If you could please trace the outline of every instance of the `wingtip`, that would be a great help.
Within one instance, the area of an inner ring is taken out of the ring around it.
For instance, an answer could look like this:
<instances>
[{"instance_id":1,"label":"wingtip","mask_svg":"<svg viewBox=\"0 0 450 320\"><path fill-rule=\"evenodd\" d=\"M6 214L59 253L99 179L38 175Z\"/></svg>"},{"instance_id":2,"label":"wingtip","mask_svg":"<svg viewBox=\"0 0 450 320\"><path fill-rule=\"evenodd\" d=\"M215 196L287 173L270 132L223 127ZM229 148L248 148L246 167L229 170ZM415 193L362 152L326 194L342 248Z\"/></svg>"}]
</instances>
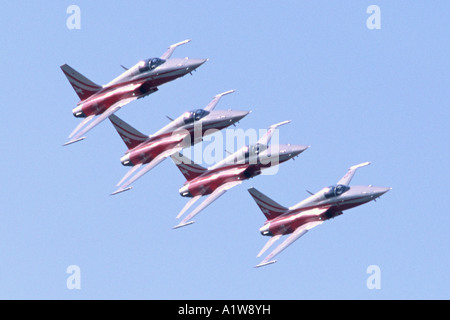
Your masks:
<instances>
[{"instance_id":1,"label":"wingtip","mask_svg":"<svg viewBox=\"0 0 450 320\"><path fill-rule=\"evenodd\" d=\"M171 45L170 47L174 47L182 45L188 43L192 41L192 39L188 39L181 41L177 43Z\"/></svg>"},{"instance_id":2,"label":"wingtip","mask_svg":"<svg viewBox=\"0 0 450 320\"><path fill-rule=\"evenodd\" d=\"M283 121L272 125L271 127L276 127L290 123L292 120L285 120L287 121Z\"/></svg>"},{"instance_id":3,"label":"wingtip","mask_svg":"<svg viewBox=\"0 0 450 320\"><path fill-rule=\"evenodd\" d=\"M226 91L218 95L222 96L230 94L236 92L236 89L233 89Z\"/></svg>"},{"instance_id":4,"label":"wingtip","mask_svg":"<svg viewBox=\"0 0 450 320\"><path fill-rule=\"evenodd\" d=\"M351 171L353 169L357 169L362 167L367 166L371 164L371 162L365 162L358 164L350 167Z\"/></svg>"},{"instance_id":5,"label":"wingtip","mask_svg":"<svg viewBox=\"0 0 450 320\"><path fill-rule=\"evenodd\" d=\"M178 229L192 224L196 222L194 221L189 221L191 222L181 223L173 227L172 229Z\"/></svg>"},{"instance_id":6,"label":"wingtip","mask_svg":"<svg viewBox=\"0 0 450 320\"><path fill-rule=\"evenodd\" d=\"M63 146L67 146L69 145L83 140L87 138L86 137L82 137L74 140L71 140L67 142L64 144L63 145Z\"/></svg>"},{"instance_id":7,"label":"wingtip","mask_svg":"<svg viewBox=\"0 0 450 320\"><path fill-rule=\"evenodd\" d=\"M272 264L277 262L277 260L273 260L263 263L261 263L255 266L255 268L258 268Z\"/></svg>"},{"instance_id":8,"label":"wingtip","mask_svg":"<svg viewBox=\"0 0 450 320\"><path fill-rule=\"evenodd\" d=\"M112 197L112 195L116 195L118 194L132 189L134 187L127 187L129 188L121 189L120 189L110 194Z\"/></svg>"}]
</instances>

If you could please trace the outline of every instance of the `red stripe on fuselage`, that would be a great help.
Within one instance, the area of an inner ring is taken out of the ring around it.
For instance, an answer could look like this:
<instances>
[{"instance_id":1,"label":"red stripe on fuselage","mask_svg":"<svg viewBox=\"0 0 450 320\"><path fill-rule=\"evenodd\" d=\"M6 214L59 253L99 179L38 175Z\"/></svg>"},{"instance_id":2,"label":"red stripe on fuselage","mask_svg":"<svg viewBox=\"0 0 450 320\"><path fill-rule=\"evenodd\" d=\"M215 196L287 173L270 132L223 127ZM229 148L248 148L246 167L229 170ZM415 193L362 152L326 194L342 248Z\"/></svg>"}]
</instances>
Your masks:
<instances>
[{"instance_id":1,"label":"red stripe on fuselage","mask_svg":"<svg viewBox=\"0 0 450 320\"><path fill-rule=\"evenodd\" d=\"M248 168L244 166L232 168L239 172L231 172L234 170L224 170L221 172L215 172L207 171L203 174L192 180L188 182L189 188L188 186L189 191L192 196L201 195L206 195L211 193L219 187L226 183L240 180L241 182L250 178L246 176L242 173Z\"/></svg>"},{"instance_id":2,"label":"red stripe on fuselage","mask_svg":"<svg viewBox=\"0 0 450 320\"><path fill-rule=\"evenodd\" d=\"M347 201L347 203L330 203L319 206L311 206L290 211L272 220L266 221L270 223L269 229L272 235L276 235L283 231L282 234L290 234L300 226L308 222L321 220L325 221L335 217L341 212L358 206L371 201L372 199L363 199L366 197L360 197L362 198L351 199ZM319 215L306 215L302 216L301 213L313 209L328 209L325 212ZM299 215L299 217L293 218L294 215Z\"/></svg>"},{"instance_id":3,"label":"red stripe on fuselage","mask_svg":"<svg viewBox=\"0 0 450 320\"><path fill-rule=\"evenodd\" d=\"M180 132L187 131L191 136L191 140L192 142L194 137L191 135L194 133L195 127L191 127L186 129L182 128L177 128L174 130L170 132L164 133L157 136L151 136L147 139L131 150L127 151L134 151L143 147L147 144L155 141L168 138L174 135L174 132L176 135L177 130L180 130ZM202 127L202 137L204 136L205 132L211 128L217 129L219 131L229 126L229 125L226 126L216 127L216 125L222 122L224 122L223 120L219 120L219 121L211 123L204 127Z\"/></svg>"}]
</instances>

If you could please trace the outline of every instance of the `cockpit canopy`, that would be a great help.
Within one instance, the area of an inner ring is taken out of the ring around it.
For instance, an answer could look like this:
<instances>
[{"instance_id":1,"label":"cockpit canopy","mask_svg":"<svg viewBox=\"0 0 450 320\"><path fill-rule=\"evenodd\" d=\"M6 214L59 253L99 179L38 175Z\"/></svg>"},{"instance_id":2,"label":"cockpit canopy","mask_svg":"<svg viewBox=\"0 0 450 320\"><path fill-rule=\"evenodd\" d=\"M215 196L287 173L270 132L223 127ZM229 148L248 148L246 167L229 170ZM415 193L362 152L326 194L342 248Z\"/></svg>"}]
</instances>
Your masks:
<instances>
[{"instance_id":1,"label":"cockpit canopy","mask_svg":"<svg viewBox=\"0 0 450 320\"><path fill-rule=\"evenodd\" d=\"M339 196L349 190L351 188L348 186L339 184L339 185L332 186L325 188L325 189L324 195L326 199L334 197Z\"/></svg>"},{"instance_id":2,"label":"cockpit canopy","mask_svg":"<svg viewBox=\"0 0 450 320\"><path fill-rule=\"evenodd\" d=\"M138 65L139 67L139 72L144 72L155 69L157 67L165 63L165 60L158 58L153 58L149 59L140 61Z\"/></svg>"},{"instance_id":3,"label":"cockpit canopy","mask_svg":"<svg viewBox=\"0 0 450 320\"><path fill-rule=\"evenodd\" d=\"M197 121L208 115L211 112L201 109L196 109L198 110L190 111L185 113L183 119L185 124L194 123L192 122Z\"/></svg>"}]
</instances>

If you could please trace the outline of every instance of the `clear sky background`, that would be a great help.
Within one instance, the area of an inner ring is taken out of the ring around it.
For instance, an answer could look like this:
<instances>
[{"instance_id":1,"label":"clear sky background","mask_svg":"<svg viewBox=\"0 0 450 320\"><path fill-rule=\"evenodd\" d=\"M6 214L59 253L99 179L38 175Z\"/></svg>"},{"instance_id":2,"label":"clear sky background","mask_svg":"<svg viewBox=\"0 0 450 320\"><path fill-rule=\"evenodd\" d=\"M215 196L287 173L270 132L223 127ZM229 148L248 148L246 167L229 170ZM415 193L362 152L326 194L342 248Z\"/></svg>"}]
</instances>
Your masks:
<instances>
[{"instance_id":1,"label":"clear sky background","mask_svg":"<svg viewBox=\"0 0 450 320\"><path fill-rule=\"evenodd\" d=\"M0 78L2 91L0 226L0 298L41 299L436 299L450 299L449 135L450 7L449 1L173 1L73 1L5 1L0 12ZM299 157L282 165L277 175L257 177L233 189L200 214L193 225L177 230L170 229L179 222L174 218L188 200L177 194L185 179L168 159L134 184L134 190L113 197L109 195L127 170L119 160L126 148L108 120L91 131L85 141L63 148L62 143L79 122L70 112L79 99L58 66L67 63L98 84L106 84L123 71L120 65L131 66L141 59L161 55L169 45L187 39L193 41L177 49L172 57L210 58L193 74L160 87L159 92L126 106L116 114L143 132L151 135L168 122L166 115L174 117L189 109L205 106L215 94L234 88L237 92L222 99L217 109L253 110L237 127L263 129L276 122L291 119L292 123L280 129L280 142L312 146ZM393 187L379 200L351 210L311 231L277 257L278 263L258 269L252 267L261 261L256 255L268 239L258 233L264 217L245 189L253 186L287 207L295 204L323 187L338 182L349 166L370 160L373 164L358 171L351 184ZM81 8L81 30L68 30L66 8L73 3ZM368 30L366 7L374 4L381 8L381 30ZM81 290L68 290L66 267L77 264L81 270ZM381 272L381 290L369 290L366 285L368 266L377 264Z\"/></svg>"}]
</instances>

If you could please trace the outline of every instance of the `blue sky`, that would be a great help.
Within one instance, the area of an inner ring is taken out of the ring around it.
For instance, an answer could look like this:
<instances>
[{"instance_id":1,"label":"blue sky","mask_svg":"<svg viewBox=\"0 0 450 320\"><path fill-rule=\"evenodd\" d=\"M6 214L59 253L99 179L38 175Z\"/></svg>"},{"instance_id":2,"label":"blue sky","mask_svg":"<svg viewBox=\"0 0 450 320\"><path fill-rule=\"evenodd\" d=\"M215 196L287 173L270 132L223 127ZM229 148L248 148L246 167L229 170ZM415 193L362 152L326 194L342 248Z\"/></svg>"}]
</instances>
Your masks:
<instances>
[{"instance_id":1,"label":"blue sky","mask_svg":"<svg viewBox=\"0 0 450 320\"><path fill-rule=\"evenodd\" d=\"M432 299L450 299L448 171L449 155L449 42L448 1L434 1L432 6L426 1L194 1L122 1L111 4L88 1L29 2L17 1L4 3L0 12L2 112L1 141L2 186L0 196L0 298L51 299ZM176 216L187 200L177 194L185 179L169 160L164 162L138 181L132 191L113 197L109 195L126 170L119 162L126 147L107 121L92 130L85 141L65 148L61 146L78 122L70 112L79 100L58 66L67 63L100 85L108 82L122 72L120 65L131 66L141 59L161 55L169 45L185 39L193 41L175 50L174 57L210 58L195 74L162 86L159 92L124 107L117 115L148 135L168 123L166 115L174 117L189 109L205 106L215 94L234 88L237 92L222 99L217 109L253 110L237 127L263 129L274 123L290 119L292 123L280 128L280 142L312 146L298 158L282 165L277 175L257 177L233 189L200 214L193 226L172 231ZM358 171L351 184L393 187L379 201L355 208L309 232L277 257L280 262L258 270L252 267L261 261L255 256L268 240L258 233L264 217L245 189L254 186L287 207L307 198L306 190L316 191L339 180L349 166L369 160L373 164ZM81 8L81 30L68 30L66 8L73 3ZM381 30L368 30L366 7L374 4L381 8ZM77 264L81 271L81 290L68 290L66 267ZM368 266L377 264L381 272L381 290L369 290L366 285Z\"/></svg>"}]
</instances>

